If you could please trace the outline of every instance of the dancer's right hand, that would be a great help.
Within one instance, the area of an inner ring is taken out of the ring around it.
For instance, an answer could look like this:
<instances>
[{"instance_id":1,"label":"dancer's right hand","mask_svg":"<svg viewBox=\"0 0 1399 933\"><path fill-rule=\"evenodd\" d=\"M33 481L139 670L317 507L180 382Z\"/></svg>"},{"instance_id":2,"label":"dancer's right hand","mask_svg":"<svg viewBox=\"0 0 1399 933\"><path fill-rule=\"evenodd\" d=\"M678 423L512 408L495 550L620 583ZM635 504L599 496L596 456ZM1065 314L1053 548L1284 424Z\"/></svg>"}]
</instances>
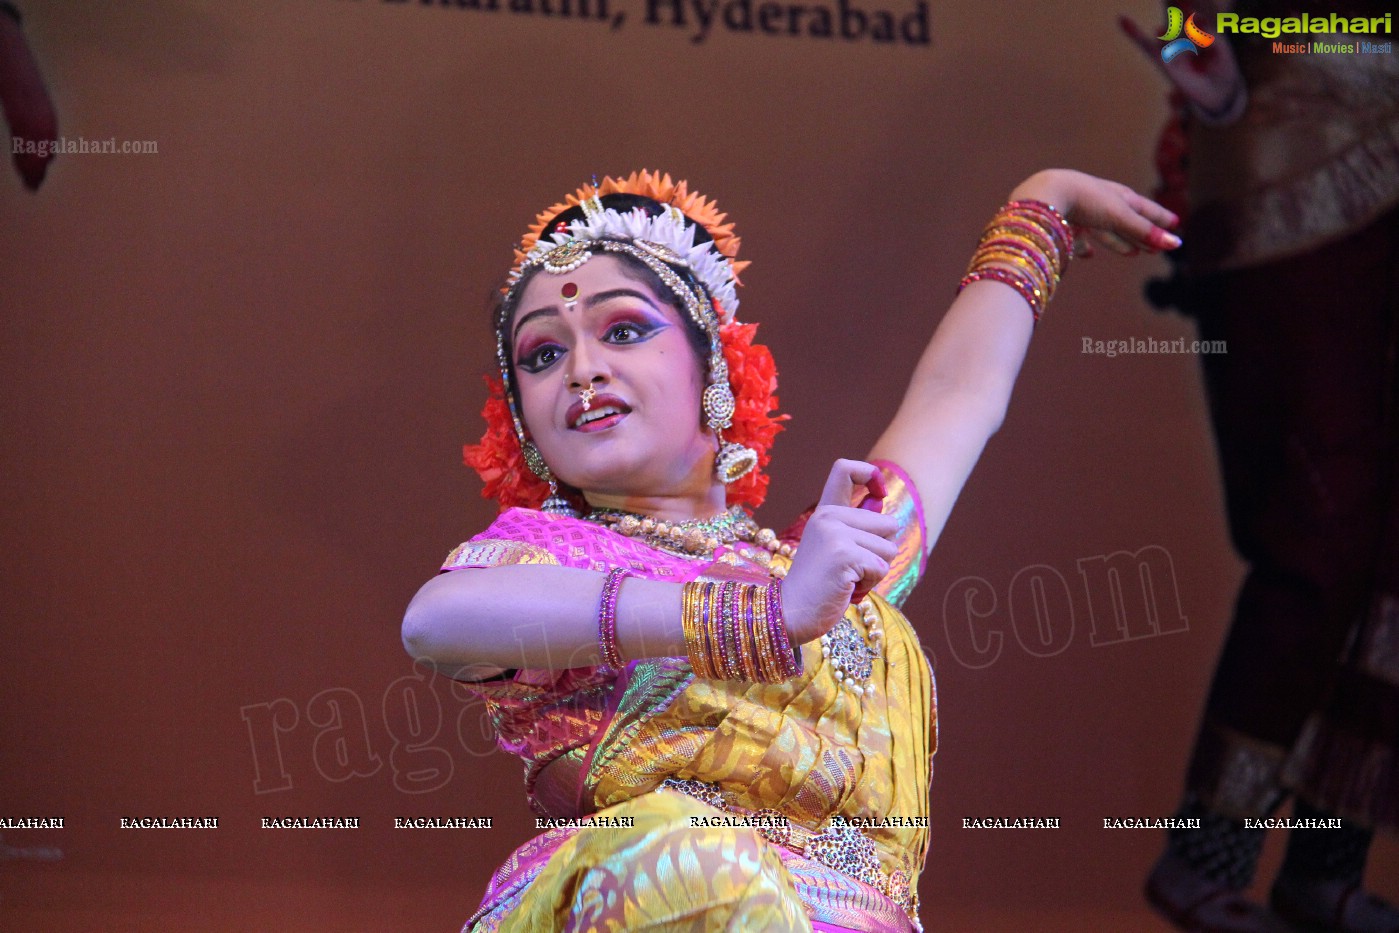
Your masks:
<instances>
[{"instance_id":1,"label":"dancer's right hand","mask_svg":"<svg viewBox=\"0 0 1399 933\"><path fill-rule=\"evenodd\" d=\"M805 525L798 552L782 585L784 612L792 643L802 645L822 635L837 623L849 607L855 588L868 589L877 584L888 572L897 550L898 523L894 518L854 505L879 473L878 467L859 460L836 460L826 482L820 501Z\"/></svg>"}]
</instances>

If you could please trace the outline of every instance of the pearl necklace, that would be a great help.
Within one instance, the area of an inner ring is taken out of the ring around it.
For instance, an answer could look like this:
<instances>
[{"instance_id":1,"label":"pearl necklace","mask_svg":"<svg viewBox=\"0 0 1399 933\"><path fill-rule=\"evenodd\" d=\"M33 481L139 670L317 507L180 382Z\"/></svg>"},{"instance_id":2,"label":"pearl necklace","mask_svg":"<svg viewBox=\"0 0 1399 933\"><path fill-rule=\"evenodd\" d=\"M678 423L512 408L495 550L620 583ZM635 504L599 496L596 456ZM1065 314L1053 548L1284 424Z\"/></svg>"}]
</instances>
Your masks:
<instances>
[{"instance_id":1,"label":"pearl necklace","mask_svg":"<svg viewBox=\"0 0 1399 933\"><path fill-rule=\"evenodd\" d=\"M666 552L688 557L712 557L720 546L740 542L750 543L762 549L762 555L750 555L767 564L773 554L794 558L797 549L792 545L780 542L773 528L763 528L738 505L711 518L671 522L621 510L599 509L587 515L585 520L610 527L625 537L637 538ZM866 596L857 605L868 636L863 636L849 619L844 617L821 637L822 655L834 670L834 678L858 696L875 690L871 682L874 659L880 655L883 633L874 603ZM772 576L779 579L786 576L786 566L770 566Z\"/></svg>"}]
</instances>

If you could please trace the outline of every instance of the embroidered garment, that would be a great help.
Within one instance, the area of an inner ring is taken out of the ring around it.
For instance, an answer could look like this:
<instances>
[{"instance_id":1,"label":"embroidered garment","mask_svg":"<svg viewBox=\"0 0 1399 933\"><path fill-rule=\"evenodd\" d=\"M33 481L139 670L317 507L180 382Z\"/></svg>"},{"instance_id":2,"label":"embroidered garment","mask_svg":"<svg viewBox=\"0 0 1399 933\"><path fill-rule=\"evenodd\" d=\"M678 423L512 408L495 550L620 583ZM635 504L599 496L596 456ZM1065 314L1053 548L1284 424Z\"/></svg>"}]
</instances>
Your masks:
<instances>
[{"instance_id":1,"label":"embroidered garment","mask_svg":"<svg viewBox=\"0 0 1399 933\"><path fill-rule=\"evenodd\" d=\"M846 652L873 644L869 682L860 694L837 677L820 639L802 646L804 674L781 684L755 684L697 678L684 657L630 660L620 672L603 666L557 670L517 670L469 686L485 699L501 748L524 759L526 796L536 813L568 822L523 844L497 872L467 930L637 930L716 929L905 931L918 928L916 882L928 849L928 794L936 736L936 703L930 667L911 626L897 609L923 570L925 532L915 490L896 465L881 463L888 488L884 511L901 519L899 559L871 596L884 638L868 640L865 619L853 608L825 640L844 639ZM771 557L761 548L740 544L717 561L673 555L594 523L514 508L449 556L444 571L534 563L604 571L625 566L639 577L680 582L698 579L767 582Z\"/></svg>"}]
</instances>

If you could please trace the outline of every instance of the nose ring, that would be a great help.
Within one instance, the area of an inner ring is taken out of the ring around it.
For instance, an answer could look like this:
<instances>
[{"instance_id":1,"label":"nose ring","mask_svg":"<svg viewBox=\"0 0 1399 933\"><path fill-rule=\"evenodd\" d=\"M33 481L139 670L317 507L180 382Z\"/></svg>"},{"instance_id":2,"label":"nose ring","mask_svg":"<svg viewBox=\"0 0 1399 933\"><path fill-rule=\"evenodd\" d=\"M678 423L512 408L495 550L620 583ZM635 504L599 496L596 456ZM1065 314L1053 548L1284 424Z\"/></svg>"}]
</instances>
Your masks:
<instances>
[{"instance_id":1,"label":"nose ring","mask_svg":"<svg viewBox=\"0 0 1399 933\"><path fill-rule=\"evenodd\" d=\"M589 410L592 402L597 394L596 390L591 385L579 392L579 397L585 412Z\"/></svg>"}]
</instances>

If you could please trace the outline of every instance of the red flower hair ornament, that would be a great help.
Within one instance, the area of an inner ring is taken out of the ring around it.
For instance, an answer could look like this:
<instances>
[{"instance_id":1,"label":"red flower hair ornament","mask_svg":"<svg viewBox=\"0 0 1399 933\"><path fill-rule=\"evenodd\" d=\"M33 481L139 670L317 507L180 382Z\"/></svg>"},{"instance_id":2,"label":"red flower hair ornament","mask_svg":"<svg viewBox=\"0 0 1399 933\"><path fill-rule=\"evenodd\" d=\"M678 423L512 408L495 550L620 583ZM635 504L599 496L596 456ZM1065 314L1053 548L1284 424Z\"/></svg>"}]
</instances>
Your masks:
<instances>
[{"instance_id":1,"label":"red flower hair ornament","mask_svg":"<svg viewBox=\"0 0 1399 933\"><path fill-rule=\"evenodd\" d=\"M667 176L644 171L579 189L565 201L542 213L521 244L506 292L507 306L524 274L536 265L555 275L599 252L621 253L649 267L673 291L682 310L709 339L708 379L702 415L722 440L716 468L726 485L727 504L759 507L765 498L769 480L765 472L773 440L788 416L776 413L776 366L768 347L752 342L758 326L735 321L737 272L748 264L736 261L739 239L713 204ZM497 349L500 377L487 377L488 398L482 412L488 426L479 444L464 447L464 462L483 478L483 497L498 500L502 510L516 506L557 511L558 498L550 495L552 476L530 445L534 463L526 458L524 432L510 382L510 369L505 354L503 320L498 320ZM614 193L644 196L662 206L659 215L637 208L624 212L604 207L601 197ZM584 217L569 224L557 224L547 239L541 235L553 218L576 206ZM703 229L710 237L696 242L696 229Z\"/></svg>"}]
</instances>

